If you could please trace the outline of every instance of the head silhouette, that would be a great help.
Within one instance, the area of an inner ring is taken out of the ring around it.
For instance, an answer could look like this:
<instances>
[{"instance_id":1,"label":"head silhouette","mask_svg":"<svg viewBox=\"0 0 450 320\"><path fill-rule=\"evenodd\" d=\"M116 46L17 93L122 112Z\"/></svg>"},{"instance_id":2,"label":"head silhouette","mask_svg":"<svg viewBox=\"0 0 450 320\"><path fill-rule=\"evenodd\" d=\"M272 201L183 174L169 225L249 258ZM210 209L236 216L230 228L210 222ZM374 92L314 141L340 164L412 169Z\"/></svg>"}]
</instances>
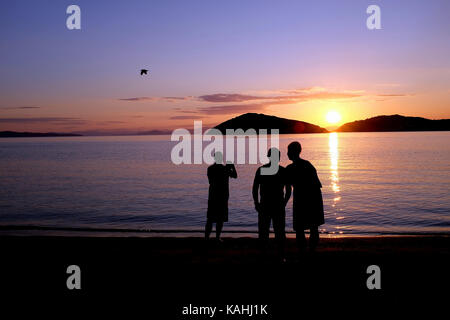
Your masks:
<instances>
[{"instance_id":1,"label":"head silhouette","mask_svg":"<svg viewBox=\"0 0 450 320\"><path fill-rule=\"evenodd\" d=\"M222 152L216 151L214 154L214 159L216 164L223 164L223 156Z\"/></svg>"},{"instance_id":2,"label":"head silhouette","mask_svg":"<svg viewBox=\"0 0 450 320\"><path fill-rule=\"evenodd\" d=\"M269 158L270 162L274 164L278 164L280 160L280 158L281 154L278 148L273 147L268 150L267 157Z\"/></svg>"},{"instance_id":3,"label":"head silhouette","mask_svg":"<svg viewBox=\"0 0 450 320\"><path fill-rule=\"evenodd\" d=\"M301 144L298 142L297 141L290 143L288 146L288 158L293 161L294 160L298 159L302 150Z\"/></svg>"}]
</instances>

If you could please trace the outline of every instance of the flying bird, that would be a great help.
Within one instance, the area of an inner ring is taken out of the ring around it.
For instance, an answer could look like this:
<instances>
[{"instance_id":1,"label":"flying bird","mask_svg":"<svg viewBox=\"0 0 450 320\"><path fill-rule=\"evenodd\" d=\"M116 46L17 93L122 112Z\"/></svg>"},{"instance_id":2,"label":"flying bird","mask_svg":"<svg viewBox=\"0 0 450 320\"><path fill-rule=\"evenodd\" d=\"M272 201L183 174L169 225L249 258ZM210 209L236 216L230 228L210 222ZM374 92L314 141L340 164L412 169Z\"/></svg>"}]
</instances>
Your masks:
<instances>
[{"instance_id":1,"label":"flying bird","mask_svg":"<svg viewBox=\"0 0 450 320\"><path fill-rule=\"evenodd\" d=\"M146 76L148 71L147 69L141 69L140 74L141 76L145 74Z\"/></svg>"}]
</instances>

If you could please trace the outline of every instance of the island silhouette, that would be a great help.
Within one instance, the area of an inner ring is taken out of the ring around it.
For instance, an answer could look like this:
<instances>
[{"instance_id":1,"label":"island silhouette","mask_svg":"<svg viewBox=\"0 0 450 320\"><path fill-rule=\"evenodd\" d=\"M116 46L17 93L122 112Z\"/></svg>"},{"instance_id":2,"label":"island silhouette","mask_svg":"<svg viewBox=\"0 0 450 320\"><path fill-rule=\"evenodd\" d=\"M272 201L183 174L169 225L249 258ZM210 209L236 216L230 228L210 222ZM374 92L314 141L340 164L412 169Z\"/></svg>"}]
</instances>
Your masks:
<instances>
[{"instance_id":1,"label":"island silhouette","mask_svg":"<svg viewBox=\"0 0 450 320\"><path fill-rule=\"evenodd\" d=\"M257 131L261 129L279 129L279 134L318 133L325 133L330 132L326 129L321 127L307 122L289 119L287 119L269 115L254 113L246 113L221 123L214 128L220 130L224 135L227 129L244 129L242 130L254 129Z\"/></svg>"},{"instance_id":2,"label":"island silhouette","mask_svg":"<svg viewBox=\"0 0 450 320\"><path fill-rule=\"evenodd\" d=\"M384 115L347 123L339 127L336 131L343 132L374 132L397 131L450 131L450 119L433 120L420 117L409 117L396 114L397 115Z\"/></svg>"}]
</instances>

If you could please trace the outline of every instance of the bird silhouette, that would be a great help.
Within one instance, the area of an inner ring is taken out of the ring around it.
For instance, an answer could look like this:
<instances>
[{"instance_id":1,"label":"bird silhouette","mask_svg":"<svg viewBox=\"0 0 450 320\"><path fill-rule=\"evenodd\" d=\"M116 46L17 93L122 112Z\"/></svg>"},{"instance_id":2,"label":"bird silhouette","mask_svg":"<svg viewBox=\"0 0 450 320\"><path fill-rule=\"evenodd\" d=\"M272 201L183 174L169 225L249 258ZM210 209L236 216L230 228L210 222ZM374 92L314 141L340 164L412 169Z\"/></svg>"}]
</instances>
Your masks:
<instances>
[{"instance_id":1,"label":"bird silhouette","mask_svg":"<svg viewBox=\"0 0 450 320\"><path fill-rule=\"evenodd\" d=\"M146 76L148 71L147 69L141 69L140 74L141 76L145 74Z\"/></svg>"}]
</instances>

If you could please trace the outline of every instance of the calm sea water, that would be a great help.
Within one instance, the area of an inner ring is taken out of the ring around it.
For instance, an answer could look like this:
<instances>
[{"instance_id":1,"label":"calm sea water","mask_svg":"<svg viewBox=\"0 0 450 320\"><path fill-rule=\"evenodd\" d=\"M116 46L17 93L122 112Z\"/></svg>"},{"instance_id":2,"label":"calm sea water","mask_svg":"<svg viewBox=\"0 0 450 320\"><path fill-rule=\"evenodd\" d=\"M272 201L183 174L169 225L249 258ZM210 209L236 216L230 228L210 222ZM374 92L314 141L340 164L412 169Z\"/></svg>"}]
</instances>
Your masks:
<instances>
[{"instance_id":1,"label":"calm sea water","mask_svg":"<svg viewBox=\"0 0 450 320\"><path fill-rule=\"evenodd\" d=\"M170 160L170 152L175 143L167 136L128 136L124 137L79 137L0 139L0 226L15 225L60 227L199 230L205 225L208 185L206 174L207 165L174 165ZM450 233L450 132L410 132L406 133L342 133L281 136L282 164L287 165L286 147L291 141L298 140L304 145L302 156L316 167L323 186L326 224L322 226L322 233L334 234ZM237 165L238 179L230 181L229 221L224 230L257 231L257 215L253 207L251 189L256 165ZM287 207L287 230L292 231L292 199Z\"/></svg>"}]
</instances>

